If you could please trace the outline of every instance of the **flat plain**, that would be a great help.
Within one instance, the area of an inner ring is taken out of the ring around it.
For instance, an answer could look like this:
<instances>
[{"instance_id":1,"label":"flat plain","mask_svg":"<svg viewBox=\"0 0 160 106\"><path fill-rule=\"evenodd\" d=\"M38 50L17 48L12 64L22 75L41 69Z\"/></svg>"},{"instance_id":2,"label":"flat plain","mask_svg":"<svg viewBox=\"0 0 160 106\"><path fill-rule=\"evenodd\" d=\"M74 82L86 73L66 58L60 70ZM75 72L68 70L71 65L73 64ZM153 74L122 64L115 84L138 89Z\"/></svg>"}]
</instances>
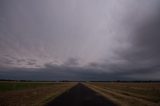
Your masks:
<instances>
[{"instance_id":1,"label":"flat plain","mask_svg":"<svg viewBox=\"0 0 160 106\"><path fill-rule=\"evenodd\" d=\"M65 83L45 82L12 82L8 81L10 82L0 82L0 106L42 106L62 93L68 89L75 85L75 83Z\"/></svg>"},{"instance_id":2,"label":"flat plain","mask_svg":"<svg viewBox=\"0 0 160 106\"><path fill-rule=\"evenodd\" d=\"M21 82L7 81L3 81L1 82L0 83L0 106L67 106L76 106L90 106L88 105L97 106L160 106L160 83L147 83L139 82L137 83L129 82L79 82L81 83L75 82Z\"/></svg>"},{"instance_id":3,"label":"flat plain","mask_svg":"<svg viewBox=\"0 0 160 106\"><path fill-rule=\"evenodd\" d=\"M144 82L139 83L127 82L128 83L112 82L108 83L100 82L92 82L94 83L89 83L86 85L90 87L90 88L95 90L103 95L107 98L117 103L122 106L160 106L160 83L142 83Z\"/></svg>"}]
</instances>

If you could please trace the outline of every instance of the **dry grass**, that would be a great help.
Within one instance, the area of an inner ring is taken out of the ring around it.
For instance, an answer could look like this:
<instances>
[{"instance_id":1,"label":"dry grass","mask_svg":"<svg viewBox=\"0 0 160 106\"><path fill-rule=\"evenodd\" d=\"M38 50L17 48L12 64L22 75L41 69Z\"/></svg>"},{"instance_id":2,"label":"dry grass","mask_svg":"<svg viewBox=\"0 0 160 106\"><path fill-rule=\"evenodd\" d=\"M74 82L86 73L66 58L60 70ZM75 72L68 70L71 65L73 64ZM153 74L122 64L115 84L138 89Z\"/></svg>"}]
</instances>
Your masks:
<instances>
[{"instance_id":1,"label":"dry grass","mask_svg":"<svg viewBox=\"0 0 160 106\"><path fill-rule=\"evenodd\" d=\"M24 84L17 83L13 83L11 84L10 82L5 84L7 85L7 86L1 85L0 96L0 106L42 106L46 103L53 99L55 97L62 93L76 84L72 83L22 83ZM5 86L7 88L10 86L8 85L9 83L11 88L12 88L14 84L15 88L9 90L4 90Z\"/></svg>"},{"instance_id":2,"label":"dry grass","mask_svg":"<svg viewBox=\"0 0 160 106\"><path fill-rule=\"evenodd\" d=\"M93 89L96 90L105 96L113 101L118 103L119 105L126 106L159 106L160 104L160 84L158 83L92 83L88 84L88 86Z\"/></svg>"}]
</instances>

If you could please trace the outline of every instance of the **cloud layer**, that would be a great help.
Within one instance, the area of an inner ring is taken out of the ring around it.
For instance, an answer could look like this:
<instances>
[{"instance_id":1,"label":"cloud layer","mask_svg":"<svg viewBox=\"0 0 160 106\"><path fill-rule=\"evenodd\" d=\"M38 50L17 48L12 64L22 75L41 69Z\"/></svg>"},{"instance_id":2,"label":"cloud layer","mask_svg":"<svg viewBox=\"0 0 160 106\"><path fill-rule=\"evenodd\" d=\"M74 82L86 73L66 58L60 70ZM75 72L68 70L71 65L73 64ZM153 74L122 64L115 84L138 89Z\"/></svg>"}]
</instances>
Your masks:
<instances>
[{"instance_id":1,"label":"cloud layer","mask_svg":"<svg viewBox=\"0 0 160 106\"><path fill-rule=\"evenodd\" d=\"M160 0L140 0L142 1L134 0L102 0L98 1L94 0L72 0L68 1L62 0L63 1L49 0L18 0L10 1L1 0L0 5L0 78L19 79L58 80L66 79L73 80L138 80L160 80L158 76L160 75L160 47L159 49L160 41L160 16L159 12L160 8Z\"/></svg>"}]
</instances>

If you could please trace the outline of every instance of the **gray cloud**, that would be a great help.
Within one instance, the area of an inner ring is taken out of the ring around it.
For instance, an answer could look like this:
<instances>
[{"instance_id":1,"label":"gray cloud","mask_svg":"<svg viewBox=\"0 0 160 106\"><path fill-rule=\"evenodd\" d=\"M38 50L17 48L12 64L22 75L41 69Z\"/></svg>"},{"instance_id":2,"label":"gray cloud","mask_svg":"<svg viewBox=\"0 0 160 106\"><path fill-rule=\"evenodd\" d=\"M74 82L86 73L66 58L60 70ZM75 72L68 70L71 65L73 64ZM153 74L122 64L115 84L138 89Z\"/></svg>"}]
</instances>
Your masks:
<instances>
[{"instance_id":1,"label":"gray cloud","mask_svg":"<svg viewBox=\"0 0 160 106\"><path fill-rule=\"evenodd\" d=\"M36 63L34 62L28 62L27 65L36 65Z\"/></svg>"},{"instance_id":2,"label":"gray cloud","mask_svg":"<svg viewBox=\"0 0 160 106\"><path fill-rule=\"evenodd\" d=\"M17 62L19 63L27 61L23 59L18 59Z\"/></svg>"},{"instance_id":3,"label":"gray cloud","mask_svg":"<svg viewBox=\"0 0 160 106\"><path fill-rule=\"evenodd\" d=\"M160 34L160 16L159 12L160 6L160 1L158 0L104 0L96 1L98 0L80 0L82 1L74 0L67 1L47 0L16 0L12 1L0 0L0 52L1 50L0 59L0 78L10 78L19 79L23 78L28 79L77 79L87 80L91 79L95 80L124 79L158 79L160 65L160 50L159 46Z\"/></svg>"},{"instance_id":4,"label":"gray cloud","mask_svg":"<svg viewBox=\"0 0 160 106\"><path fill-rule=\"evenodd\" d=\"M159 43L160 37L160 16L159 12L158 12L160 8L158 6L155 11L153 15L149 16L146 18L141 22L134 25L134 29L133 32L130 37L130 46L127 48L121 50L119 49L115 51L116 56L113 58L112 58L111 62L103 62L105 63L101 66L105 69L109 69L113 71L113 73L116 73L120 75L129 76L134 76L135 79L137 75L138 80L139 79L141 78L144 79L146 75L146 78L154 79L160 79L156 76L160 74L160 47L159 49L160 41Z\"/></svg>"},{"instance_id":5,"label":"gray cloud","mask_svg":"<svg viewBox=\"0 0 160 106\"><path fill-rule=\"evenodd\" d=\"M34 66L32 65L36 66L37 61L34 59L28 59L27 61L27 65L31 65Z\"/></svg>"},{"instance_id":6,"label":"gray cloud","mask_svg":"<svg viewBox=\"0 0 160 106\"><path fill-rule=\"evenodd\" d=\"M119 76L119 75L115 73L116 74L108 74L103 72L99 73L98 71L100 70L94 69L95 70L88 68L80 67L76 67L60 66L48 64L47 65L46 63L45 68L17 68L7 69L3 69L3 71L0 71L0 78L9 79L14 79L35 80L117 80L121 79L122 80L127 80L125 79L131 80L131 78L129 79L124 76Z\"/></svg>"},{"instance_id":7,"label":"gray cloud","mask_svg":"<svg viewBox=\"0 0 160 106\"><path fill-rule=\"evenodd\" d=\"M64 61L64 65L69 66L75 66L79 65L78 59L74 58L69 58L65 63Z\"/></svg>"},{"instance_id":8,"label":"gray cloud","mask_svg":"<svg viewBox=\"0 0 160 106\"><path fill-rule=\"evenodd\" d=\"M160 15L158 11L159 9L158 7L157 14L154 15L156 16L152 16L148 18L150 19L145 20L145 22L140 25L133 34L135 34L131 37L132 41L132 46L125 51L121 51L121 55L119 55L130 62L130 64L133 64L132 68L139 68L140 73L144 68L146 71L144 73L148 71L152 72L151 73L155 71L159 71L160 61L159 62L160 56L160 47L159 49L160 41L159 43L160 37Z\"/></svg>"}]
</instances>

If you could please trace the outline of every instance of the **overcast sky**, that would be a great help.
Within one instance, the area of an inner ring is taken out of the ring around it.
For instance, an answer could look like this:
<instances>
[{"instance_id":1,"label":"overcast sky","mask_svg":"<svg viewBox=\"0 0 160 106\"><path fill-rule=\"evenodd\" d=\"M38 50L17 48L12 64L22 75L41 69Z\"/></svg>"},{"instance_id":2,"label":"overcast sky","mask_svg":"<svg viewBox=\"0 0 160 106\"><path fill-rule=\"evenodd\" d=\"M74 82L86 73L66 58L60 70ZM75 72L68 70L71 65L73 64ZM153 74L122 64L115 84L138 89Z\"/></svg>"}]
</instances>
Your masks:
<instances>
[{"instance_id":1,"label":"overcast sky","mask_svg":"<svg viewBox=\"0 0 160 106\"><path fill-rule=\"evenodd\" d=\"M160 12L159 14L160 6L160 0L0 0L0 79L16 79L51 80L129 80L160 80Z\"/></svg>"}]
</instances>

